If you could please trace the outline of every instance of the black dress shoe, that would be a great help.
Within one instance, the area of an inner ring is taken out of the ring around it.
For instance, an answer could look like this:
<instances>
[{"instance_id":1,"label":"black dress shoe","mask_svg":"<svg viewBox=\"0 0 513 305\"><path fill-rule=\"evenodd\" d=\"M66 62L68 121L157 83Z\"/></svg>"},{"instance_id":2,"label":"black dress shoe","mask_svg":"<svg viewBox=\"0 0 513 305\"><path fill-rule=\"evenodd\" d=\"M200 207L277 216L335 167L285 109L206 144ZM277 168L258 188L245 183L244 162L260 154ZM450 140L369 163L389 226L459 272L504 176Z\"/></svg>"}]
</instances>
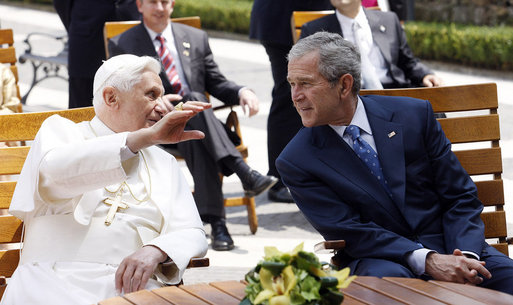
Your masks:
<instances>
[{"instance_id":1,"label":"black dress shoe","mask_svg":"<svg viewBox=\"0 0 513 305\"><path fill-rule=\"evenodd\" d=\"M252 197L256 196L267 190L273 186L278 182L278 178L271 176L265 176L254 170L250 170L244 179L241 179L243 183L243 188L245 192L245 196Z\"/></svg>"},{"instance_id":2,"label":"black dress shoe","mask_svg":"<svg viewBox=\"0 0 513 305\"><path fill-rule=\"evenodd\" d=\"M287 187L282 187L278 188L273 188L268 191L268 199L272 201L279 202L290 203L294 203L293 197Z\"/></svg>"},{"instance_id":3,"label":"black dress shoe","mask_svg":"<svg viewBox=\"0 0 513 305\"><path fill-rule=\"evenodd\" d=\"M227 229L224 219L220 219L215 221L211 223L212 232L211 233L211 237L212 241L211 245L213 250L220 251L226 251L234 249L234 243Z\"/></svg>"}]
</instances>

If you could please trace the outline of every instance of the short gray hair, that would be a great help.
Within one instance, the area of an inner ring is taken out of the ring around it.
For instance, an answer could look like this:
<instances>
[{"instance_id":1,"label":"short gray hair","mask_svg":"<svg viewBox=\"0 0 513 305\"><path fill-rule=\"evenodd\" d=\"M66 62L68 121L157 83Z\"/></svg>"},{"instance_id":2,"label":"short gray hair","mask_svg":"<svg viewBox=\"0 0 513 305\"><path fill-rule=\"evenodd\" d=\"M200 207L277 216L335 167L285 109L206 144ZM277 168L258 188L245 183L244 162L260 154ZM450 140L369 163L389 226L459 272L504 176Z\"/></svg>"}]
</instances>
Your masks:
<instances>
[{"instance_id":1,"label":"short gray hair","mask_svg":"<svg viewBox=\"0 0 513 305\"><path fill-rule=\"evenodd\" d=\"M359 93L361 86L361 60L359 51L352 43L346 40L338 34L322 31L301 39L293 46L288 55L288 61L302 57L312 52L319 52L318 72L330 82L333 87L339 80L342 75L346 74L350 74L354 79L352 91L355 95Z\"/></svg>"},{"instance_id":2,"label":"short gray hair","mask_svg":"<svg viewBox=\"0 0 513 305\"><path fill-rule=\"evenodd\" d=\"M96 107L103 105L103 91L105 87L110 86L116 88L121 91L125 92L129 91L132 87L142 79L142 73L147 70L160 74L161 68L161 64L154 58L147 56L140 57L126 54L114 57L104 62L95 75L95 80L93 96L93 105ZM102 78L99 74L107 76ZM109 72L102 72L106 70Z\"/></svg>"}]
</instances>

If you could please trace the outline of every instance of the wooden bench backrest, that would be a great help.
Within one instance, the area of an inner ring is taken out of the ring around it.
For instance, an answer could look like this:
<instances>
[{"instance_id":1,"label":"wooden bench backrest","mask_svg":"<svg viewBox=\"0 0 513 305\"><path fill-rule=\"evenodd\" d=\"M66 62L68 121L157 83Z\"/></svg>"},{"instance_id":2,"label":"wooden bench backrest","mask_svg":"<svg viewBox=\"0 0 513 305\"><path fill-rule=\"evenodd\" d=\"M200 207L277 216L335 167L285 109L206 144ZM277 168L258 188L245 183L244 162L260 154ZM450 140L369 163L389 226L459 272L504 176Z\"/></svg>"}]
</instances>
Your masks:
<instances>
[{"instance_id":1,"label":"wooden bench backrest","mask_svg":"<svg viewBox=\"0 0 513 305\"><path fill-rule=\"evenodd\" d=\"M506 220L504 208L505 203L503 186L501 149L499 145L500 135L498 109L497 87L495 83L429 88L401 89L369 90L361 90L360 95L373 94L391 96L405 96L429 100L435 112L443 112L447 113L448 118L438 119L448 139L454 144L466 144L464 145L453 145L453 150L464 168L474 180L478 189L478 195L483 204L487 207L481 216L485 224L485 238L499 241L492 245L502 252L508 255ZM475 144L481 142L485 144Z\"/></svg>"},{"instance_id":2,"label":"wooden bench backrest","mask_svg":"<svg viewBox=\"0 0 513 305\"><path fill-rule=\"evenodd\" d=\"M106 58L109 58L108 47L108 41L112 38L139 24L142 21L121 21L117 22L106 22L104 26L104 41L106 54ZM199 16L193 16L189 17L170 18L172 22L184 24L200 29L201 27L201 21Z\"/></svg>"},{"instance_id":3,"label":"wooden bench backrest","mask_svg":"<svg viewBox=\"0 0 513 305\"><path fill-rule=\"evenodd\" d=\"M291 17L291 25L293 41L295 44L299 40L301 33L301 28L303 24L316 19L329 15L334 14L334 10L327 10L323 11L294 11Z\"/></svg>"},{"instance_id":4,"label":"wooden bench backrest","mask_svg":"<svg viewBox=\"0 0 513 305\"><path fill-rule=\"evenodd\" d=\"M21 241L22 221L13 216L9 215L7 211L9 207L16 184L16 181L0 181L0 246L2 247L0 251L0 276L10 277L16 268L19 261L19 242ZM93 119L95 110L91 107L68 110L27 113L21 113L6 115L0 115L0 142L5 141L28 141L33 140L43 121L50 116L54 114L58 114L76 122ZM15 147L0 148L0 175L16 175L20 173L27 155L30 147L26 146L19 146ZM1 296L5 287L0 287L0 296Z\"/></svg>"},{"instance_id":5,"label":"wooden bench backrest","mask_svg":"<svg viewBox=\"0 0 513 305\"><path fill-rule=\"evenodd\" d=\"M16 81L17 96L21 100L20 90L18 84L19 79L18 76L18 72L16 64L17 60L14 44L13 32L12 29L0 29L0 63L9 65L11 70L15 77ZM21 103L18 112L21 112ZM5 44L8 47L4 47Z\"/></svg>"}]
</instances>

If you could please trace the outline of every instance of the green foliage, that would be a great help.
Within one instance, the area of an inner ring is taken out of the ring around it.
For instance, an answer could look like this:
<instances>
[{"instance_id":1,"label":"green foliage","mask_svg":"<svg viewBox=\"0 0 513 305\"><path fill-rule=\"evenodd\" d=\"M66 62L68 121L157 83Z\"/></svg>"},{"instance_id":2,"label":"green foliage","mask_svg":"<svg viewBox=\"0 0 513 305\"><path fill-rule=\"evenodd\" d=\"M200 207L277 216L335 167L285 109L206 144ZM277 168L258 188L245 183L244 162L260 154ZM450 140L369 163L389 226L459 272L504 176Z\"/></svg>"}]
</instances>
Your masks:
<instances>
[{"instance_id":1,"label":"green foliage","mask_svg":"<svg viewBox=\"0 0 513 305\"><path fill-rule=\"evenodd\" d=\"M247 34L249 31L249 26L250 14L253 1L249 0L177 0L172 17L196 16L194 15L200 16L202 27L208 29L212 29L229 32Z\"/></svg>"},{"instance_id":2,"label":"green foliage","mask_svg":"<svg viewBox=\"0 0 513 305\"><path fill-rule=\"evenodd\" d=\"M501 70L513 70L513 28L509 27L492 27L459 25L455 24L443 24L419 22L407 22L405 26L408 42L414 53L418 57L425 59L429 59L445 61L478 67Z\"/></svg>"}]
</instances>

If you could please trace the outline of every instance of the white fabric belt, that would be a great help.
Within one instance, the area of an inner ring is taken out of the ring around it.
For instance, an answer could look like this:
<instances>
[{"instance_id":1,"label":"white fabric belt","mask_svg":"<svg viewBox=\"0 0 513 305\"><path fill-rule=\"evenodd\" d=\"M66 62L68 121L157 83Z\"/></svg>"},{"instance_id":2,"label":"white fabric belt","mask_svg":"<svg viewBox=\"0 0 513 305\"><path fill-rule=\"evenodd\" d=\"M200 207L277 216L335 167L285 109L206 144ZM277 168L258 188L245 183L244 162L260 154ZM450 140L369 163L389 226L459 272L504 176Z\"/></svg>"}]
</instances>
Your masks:
<instances>
[{"instance_id":1,"label":"white fabric belt","mask_svg":"<svg viewBox=\"0 0 513 305\"><path fill-rule=\"evenodd\" d=\"M119 265L123 259L142 247L142 243L136 228L126 224L122 218L116 217L109 227L104 224L105 217L93 217L90 224L86 226L79 224L74 220L72 215L47 215L34 218L27 224L20 263L69 261L76 262L92 262Z\"/></svg>"}]
</instances>

